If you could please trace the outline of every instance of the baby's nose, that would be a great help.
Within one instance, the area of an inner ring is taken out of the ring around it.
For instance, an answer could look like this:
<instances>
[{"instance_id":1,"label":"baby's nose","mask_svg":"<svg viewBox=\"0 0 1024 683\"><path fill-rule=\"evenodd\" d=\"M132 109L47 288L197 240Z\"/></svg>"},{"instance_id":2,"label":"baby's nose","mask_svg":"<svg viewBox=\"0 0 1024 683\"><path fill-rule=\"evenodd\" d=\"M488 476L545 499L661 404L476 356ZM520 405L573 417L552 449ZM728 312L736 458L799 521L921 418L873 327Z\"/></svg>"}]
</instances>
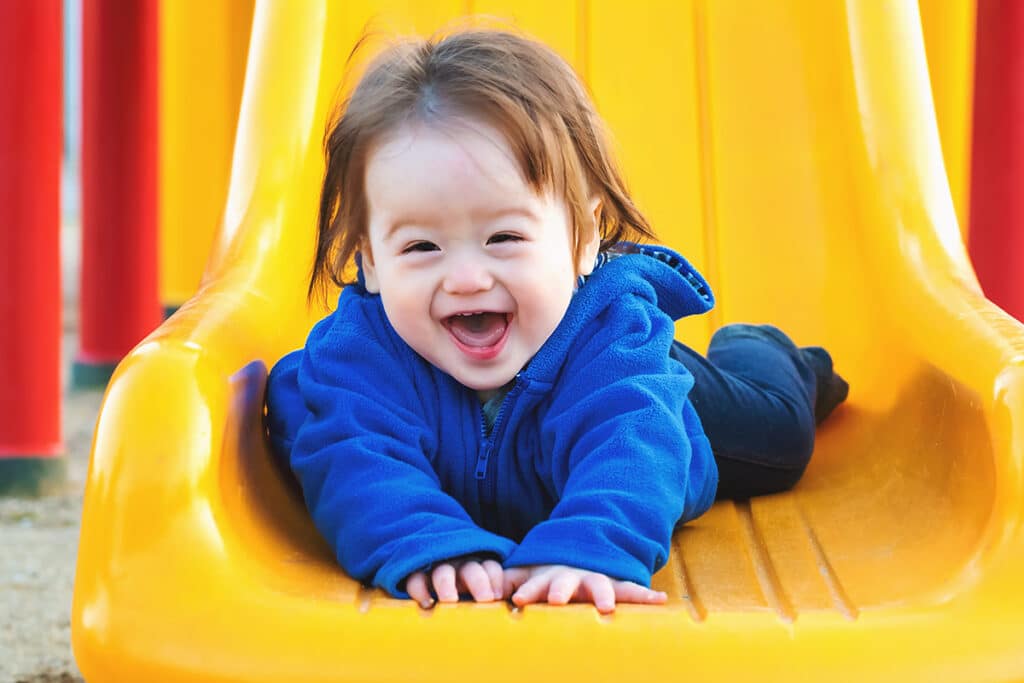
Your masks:
<instances>
[{"instance_id":1,"label":"baby's nose","mask_svg":"<svg viewBox=\"0 0 1024 683\"><path fill-rule=\"evenodd\" d=\"M486 267L482 264L471 259L461 259L456 262L452 263L452 267L448 269L442 286L447 294L465 294L488 290L493 286L493 278Z\"/></svg>"}]
</instances>

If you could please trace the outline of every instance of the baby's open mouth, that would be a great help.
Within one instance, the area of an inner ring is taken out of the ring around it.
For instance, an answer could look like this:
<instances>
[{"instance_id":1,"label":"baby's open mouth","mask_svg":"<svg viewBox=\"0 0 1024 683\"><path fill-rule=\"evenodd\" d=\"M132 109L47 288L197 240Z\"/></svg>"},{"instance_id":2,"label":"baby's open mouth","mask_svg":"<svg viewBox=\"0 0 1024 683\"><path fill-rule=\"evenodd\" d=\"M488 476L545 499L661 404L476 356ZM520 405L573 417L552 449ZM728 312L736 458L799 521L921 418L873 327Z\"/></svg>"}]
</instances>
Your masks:
<instances>
[{"instance_id":1,"label":"baby's open mouth","mask_svg":"<svg viewBox=\"0 0 1024 683\"><path fill-rule=\"evenodd\" d=\"M491 347L498 343L505 336L511 316L507 313L481 311L457 314L445 318L443 322L456 340L467 347L481 349Z\"/></svg>"}]
</instances>

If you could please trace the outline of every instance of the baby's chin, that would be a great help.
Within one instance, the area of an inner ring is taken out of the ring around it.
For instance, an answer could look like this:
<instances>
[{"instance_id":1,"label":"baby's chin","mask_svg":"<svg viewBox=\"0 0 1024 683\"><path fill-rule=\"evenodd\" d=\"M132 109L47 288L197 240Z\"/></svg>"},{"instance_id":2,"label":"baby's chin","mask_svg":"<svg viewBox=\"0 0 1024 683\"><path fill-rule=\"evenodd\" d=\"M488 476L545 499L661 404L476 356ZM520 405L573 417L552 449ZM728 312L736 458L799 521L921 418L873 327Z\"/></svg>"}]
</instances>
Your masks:
<instances>
[{"instance_id":1,"label":"baby's chin","mask_svg":"<svg viewBox=\"0 0 1024 683\"><path fill-rule=\"evenodd\" d=\"M476 392L476 393L481 400L485 401L498 394L504 387L515 379L516 373L510 373L506 378L505 373L496 377L490 377L485 380L478 377L474 378L456 376L455 379L468 388Z\"/></svg>"}]
</instances>

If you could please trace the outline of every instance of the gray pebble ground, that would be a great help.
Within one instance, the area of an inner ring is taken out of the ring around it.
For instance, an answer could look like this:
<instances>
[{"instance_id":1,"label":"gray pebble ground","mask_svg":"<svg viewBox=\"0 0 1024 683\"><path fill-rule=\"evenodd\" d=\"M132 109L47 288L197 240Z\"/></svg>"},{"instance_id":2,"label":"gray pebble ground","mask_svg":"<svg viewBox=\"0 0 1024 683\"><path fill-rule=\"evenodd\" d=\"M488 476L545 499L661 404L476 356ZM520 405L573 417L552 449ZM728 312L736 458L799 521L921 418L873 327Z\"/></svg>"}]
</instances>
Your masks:
<instances>
[{"instance_id":1,"label":"gray pebble ground","mask_svg":"<svg viewBox=\"0 0 1024 683\"><path fill-rule=\"evenodd\" d=\"M93 432L102 396L102 390L70 390L67 379L71 361L77 348L77 288L79 265L79 232L77 222L62 227L64 299L63 369L65 374L62 418L67 470L63 486L52 495L35 499L0 497L0 683L66 683L83 681L72 656L70 634L70 611L84 487Z\"/></svg>"},{"instance_id":2,"label":"gray pebble ground","mask_svg":"<svg viewBox=\"0 0 1024 683\"><path fill-rule=\"evenodd\" d=\"M69 682L82 680L72 657L70 635L70 609L84 485L93 430L102 395L100 391L66 391L63 404L63 434L66 446L67 475L63 487L55 494L36 499L0 498L0 682L31 683ZM74 335L64 335L65 357L75 342Z\"/></svg>"}]
</instances>

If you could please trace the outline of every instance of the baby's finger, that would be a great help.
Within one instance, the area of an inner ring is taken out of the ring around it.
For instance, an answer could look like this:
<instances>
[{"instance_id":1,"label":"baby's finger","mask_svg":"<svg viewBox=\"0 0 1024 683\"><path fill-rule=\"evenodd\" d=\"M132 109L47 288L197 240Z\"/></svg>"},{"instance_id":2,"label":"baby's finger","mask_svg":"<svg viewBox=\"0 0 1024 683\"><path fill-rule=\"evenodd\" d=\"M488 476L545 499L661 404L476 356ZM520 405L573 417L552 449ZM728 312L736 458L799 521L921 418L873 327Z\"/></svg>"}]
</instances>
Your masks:
<instances>
[{"instance_id":1,"label":"baby's finger","mask_svg":"<svg viewBox=\"0 0 1024 683\"><path fill-rule=\"evenodd\" d=\"M597 610L604 615L614 611L616 602L616 593L611 581L606 575L595 573L590 573L583 580L583 587L588 593Z\"/></svg>"},{"instance_id":2,"label":"baby's finger","mask_svg":"<svg viewBox=\"0 0 1024 683\"><path fill-rule=\"evenodd\" d=\"M461 582L471 594L476 601L481 602L488 602L494 600L494 595L488 575L479 562L473 561L463 564L458 571L458 576Z\"/></svg>"},{"instance_id":3,"label":"baby's finger","mask_svg":"<svg viewBox=\"0 0 1024 683\"><path fill-rule=\"evenodd\" d=\"M455 575L455 569L451 564L445 563L434 568L431 577L432 582L439 601L444 602L458 602L459 598L456 588Z\"/></svg>"},{"instance_id":4,"label":"baby's finger","mask_svg":"<svg viewBox=\"0 0 1024 683\"><path fill-rule=\"evenodd\" d=\"M620 602L655 604L664 604L667 600L667 596L664 592L654 591L633 582L622 581L618 581L613 584L616 598Z\"/></svg>"},{"instance_id":5,"label":"baby's finger","mask_svg":"<svg viewBox=\"0 0 1024 683\"><path fill-rule=\"evenodd\" d=\"M581 578L579 573L575 571L568 571L556 574L551 583L548 592L548 603L555 605L565 605L572 599L579 587Z\"/></svg>"},{"instance_id":6,"label":"baby's finger","mask_svg":"<svg viewBox=\"0 0 1024 683\"><path fill-rule=\"evenodd\" d=\"M503 570L500 564L494 560L484 560L482 566L488 576L495 599L500 600L504 598L503 574Z\"/></svg>"},{"instance_id":7,"label":"baby's finger","mask_svg":"<svg viewBox=\"0 0 1024 683\"><path fill-rule=\"evenodd\" d=\"M406 584L406 590L412 599L419 603L424 609L428 609L432 607L435 601L430 594L427 582L426 574L423 572L417 572L409 577Z\"/></svg>"},{"instance_id":8,"label":"baby's finger","mask_svg":"<svg viewBox=\"0 0 1024 683\"><path fill-rule=\"evenodd\" d=\"M541 601L544 597L550 584L550 575L534 576L520 586L512 596L512 601L518 606L520 606Z\"/></svg>"},{"instance_id":9,"label":"baby's finger","mask_svg":"<svg viewBox=\"0 0 1024 683\"><path fill-rule=\"evenodd\" d=\"M511 597L530 577L530 571L526 568L511 568L503 570L503 575L502 579L503 587L503 596Z\"/></svg>"}]
</instances>

